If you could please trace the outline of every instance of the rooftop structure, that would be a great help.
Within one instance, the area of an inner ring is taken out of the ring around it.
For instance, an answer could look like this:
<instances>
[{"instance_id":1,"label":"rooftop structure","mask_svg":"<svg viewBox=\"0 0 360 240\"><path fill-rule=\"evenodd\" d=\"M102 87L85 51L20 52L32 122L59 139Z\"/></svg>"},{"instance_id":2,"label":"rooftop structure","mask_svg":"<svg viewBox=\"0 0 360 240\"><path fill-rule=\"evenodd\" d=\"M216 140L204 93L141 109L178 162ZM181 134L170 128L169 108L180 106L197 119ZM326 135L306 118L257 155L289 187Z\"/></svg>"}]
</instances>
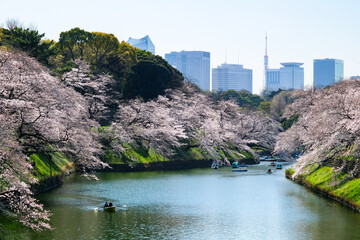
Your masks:
<instances>
[{"instance_id":1,"label":"rooftop structure","mask_svg":"<svg viewBox=\"0 0 360 240\"><path fill-rule=\"evenodd\" d=\"M139 39L133 38L130 37L127 42L128 43L135 47L143 50L148 51L155 55L155 47L153 43L148 35L147 35L144 37Z\"/></svg>"}]
</instances>

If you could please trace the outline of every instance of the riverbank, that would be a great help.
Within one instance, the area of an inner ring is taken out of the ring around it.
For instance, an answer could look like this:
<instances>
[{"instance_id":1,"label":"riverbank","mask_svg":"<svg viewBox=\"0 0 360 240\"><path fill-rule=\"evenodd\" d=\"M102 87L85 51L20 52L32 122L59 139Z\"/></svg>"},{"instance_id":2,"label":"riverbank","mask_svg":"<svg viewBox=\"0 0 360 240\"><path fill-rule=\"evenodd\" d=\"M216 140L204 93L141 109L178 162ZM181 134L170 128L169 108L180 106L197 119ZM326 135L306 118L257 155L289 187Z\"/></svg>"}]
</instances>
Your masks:
<instances>
[{"instance_id":1,"label":"riverbank","mask_svg":"<svg viewBox=\"0 0 360 240\"><path fill-rule=\"evenodd\" d=\"M315 165L309 171L308 173L304 174L298 175L294 178L294 172L291 168L286 170L285 174L286 178L291 180L308 188L318 194L322 196L333 200L358 212L360 212L360 179L351 177L347 174L335 171L332 167L324 166L320 167Z\"/></svg>"}]
</instances>

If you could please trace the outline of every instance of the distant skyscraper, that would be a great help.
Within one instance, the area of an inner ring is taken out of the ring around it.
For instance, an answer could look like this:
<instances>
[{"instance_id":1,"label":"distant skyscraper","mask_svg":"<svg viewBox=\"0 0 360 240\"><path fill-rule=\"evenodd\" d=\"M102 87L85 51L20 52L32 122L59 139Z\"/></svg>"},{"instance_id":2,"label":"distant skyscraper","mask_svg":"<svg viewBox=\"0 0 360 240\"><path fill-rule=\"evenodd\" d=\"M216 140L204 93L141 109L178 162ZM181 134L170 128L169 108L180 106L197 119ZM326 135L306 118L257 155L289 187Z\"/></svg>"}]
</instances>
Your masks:
<instances>
[{"instance_id":1,"label":"distant skyscraper","mask_svg":"<svg viewBox=\"0 0 360 240\"><path fill-rule=\"evenodd\" d=\"M282 67L280 69L280 83L279 88L286 90L291 89L302 89L304 86L304 68L300 67L304 63L289 62L287 63L281 63Z\"/></svg>"},{"instance_id":2,"label":"distant skyscraper","mask_svg":"<svg viewBox=\"0 0 360 240\"><path fill-rule=\"evenodd\" d=\"M360 76L358 75L356 76L352 76L348 79L353 80L360 80Z\"/></svg>"},{"instance_id":3,"label":"distant skyscraper","mask_svg":"<svg viewBox=\"0 0 360 240\"><path fill-rule=\"evenodd\" d=\"M128 43L137 48L148 51L152 52L155 56L155 47L153 43L148 35L145 36L145 37L138 39L132 38L130 37L127 42Z\"/></svg>"},{"instance_id":4,"label":"distant skyscraper","mask_svg":"<svg viewBox=\"0 0 360 240\"><path fill-rule=\"evenodd\" d=\"M188 80L198 85L201 89L206 90L210 90L210 53L202 51L183 51L179 52L172 52L164 55L169 64L178 69L184 76Z\"/></svg>"},{"instance_id":5,"label":"distant skyscraper","mask_svg":"<svg viewBox=\"0 0 360 240\"><path fill-rule=\"evenodd\" d=\"M275 91L279 89L280 87L280 69L267 69L266 72L266 84L265 89L268 91Z\"/></svg>"},{"instance_id":6,"label":"distant skyscraper","mask_svg":"<svg viewBox=\"0 0 360 240\"><path fill-rule=\"evenodd\" d=\"M281 63L282 67L279 69L268 69L266 72L266 87L265 89L269 91L275 91L279 89L287 90L292 89L302 89L304 86L304 68L300 67L304 63L289 62L287 63Z\"/></svg>"},{"instance_id":7,"label":"distant skyscraper","mask_svg":"<svg viewBox=\"0 0 360 240\"><path fill-rule=\"evenodd\" d=\"M330 59L326 58L327 59L314 59L314 86L318 88L322 88L335 83L343 79L343 74L344 64L343 60L334 59Z\"/></svg>"},{"instance_id":8,"label":"distant skyscraper","mask_svg":"<svg viewBox=\"0 0 360 240\"><path fill-rule=\"evenodd\" d=\"M235 64L225 64L212 69L212 91L218 91L223 90L225 91L231 89L238 91L242 90L246 90L252 92L252 69L243 69L243 65Z\"/></svg>"}]
</instances>

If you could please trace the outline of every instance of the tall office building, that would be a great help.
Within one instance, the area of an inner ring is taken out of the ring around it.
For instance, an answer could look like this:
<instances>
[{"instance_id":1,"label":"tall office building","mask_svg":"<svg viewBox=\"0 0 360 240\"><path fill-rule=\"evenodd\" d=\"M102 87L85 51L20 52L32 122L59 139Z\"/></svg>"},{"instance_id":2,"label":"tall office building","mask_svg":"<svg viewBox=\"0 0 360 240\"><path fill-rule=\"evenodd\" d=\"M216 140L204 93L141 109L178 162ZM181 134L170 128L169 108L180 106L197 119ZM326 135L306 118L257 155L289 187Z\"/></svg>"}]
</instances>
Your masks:
<instances>
[{"instance_id":1,"label":"tall office building","mask_svg":"<svg viewBox=\"0 0 360 240\"><path fill-rule=\"evenodd\" d=\"M330 59L326 58L327 59L314 59L314 70L313 74L314 78L314 86L318 88L322 88L335 83L343 79L344 64L343 60L334 59Z\"/></svg>"},{"instance_id":2,"label":"tall office building","mask_svg":"<svg viewBox=\"0 0 360 240\"><path fill-rule=\"evenodd\" d=\"M265 78L266 80L265 85L265 89L268 91L275 91L279 89L280 87L280 69L267 69Z\"/></svg>"},{"instance_id":3,"label":"tall office building","mask_svg":"<svg viewBox=\"0 0 360 240\"><path fill-rule=\"evenodd\" d=\"M290 89L300 89L304 87L304 68L300 67L304 63L289 62L285 63L281 63L282 67L279 69L269 69L267 50L267 34L265 40L265 47L264 66L265 90L270 91L275 91L279 89L287 90Z\"/></svg>"},{"instance_id":4,"label":"tall office building","mask_svg":"<svg viewBox=\"0 0 360 240\"><path fill-rule=\"evenodd\" d=\"M155 55L155 47L153 43L148 35L145 36L145 37L138 39L132 38L130 37L127 42L128 43L137 48L144 50L149 51L153 54Z\"/></svg>"},{"instance_id":5,"label":"tall office building","mask_svg":"<svg viewBox=\"0 0 360 240\"><path fill-rule=\"evenodd\" d=\"M286 63L281 63L282 67L280 69L280 83L279 88L286 90L291 89L302 89L304 86L304 68L300 67L304 63L288 62Z\"/></svg>"},{"instance_id":6,"label":"tall office building","mask_svg":"<svg viewBox=\"0 0 360 240\"><path fill-rule=\"evenodd\" d=\"M243 69L243 65L235 64L225 64L212 69L212 91L218 91L222 90L225 91L231 89L238 91L243 90L249 91L251 94L252 90L252 69Z\"/></svg>"},{"instance_id":7,"label":"tall office building","mask_svg":"<svg viewBox=\"0 0 360 240\"><path fill-rule=\"evenodd\" d=\"M179 52L173 52L165 54L165 58L168 63L179 70L184 76L188 80L198 85L201 89L206 90L210 90L210 53L202 51L183 51Z\"/></svg>"},{"instance_id":8,"label":"tall office building","mask_svg":"<svg viewBox=\"0 0 360 240\"><path fill-rule=\"evenodd\" d=\"M268 69L266 72L266 90L271 91L275 91L279 89L287 90L292 89L302 89L304 86L304 68L300 67L304 63L288 62L286 63L281 63L282 67L279 69Z\"/></svg>"}]
</instances>

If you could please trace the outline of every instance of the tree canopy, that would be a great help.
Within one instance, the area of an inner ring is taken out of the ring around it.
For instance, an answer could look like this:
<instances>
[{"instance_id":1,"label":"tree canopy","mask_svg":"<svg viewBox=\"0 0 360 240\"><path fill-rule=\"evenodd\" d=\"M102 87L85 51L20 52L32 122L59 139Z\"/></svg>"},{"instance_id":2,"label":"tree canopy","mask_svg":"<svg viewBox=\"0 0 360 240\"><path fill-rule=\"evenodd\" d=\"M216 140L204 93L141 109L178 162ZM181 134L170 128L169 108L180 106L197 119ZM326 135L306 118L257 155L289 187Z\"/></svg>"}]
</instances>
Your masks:
<instances>
[{"instance_id":1,"label":"tree canopy","mask_svg":"<svg viewBox=\"0 0 360 240\"><path fill-rule=\"evenodd\" d=\"M101 70L103 67L107 68L108 62L108 58L111 56L115 56L119 54L120 43L119 42L117 38L112 34L103 33L99 32L93 32L91 37L87 45L86 58L88 62L96 68Z\"/></svg>"},{"instance_id":2,"label":"tree canopy","mask_svg":"<svg viewBox=\"0 0 360 240\"><path fill-rule=\"evenodd\" d=\"M53 41L47 41L43 40L44 34L39 34L37 30L32 30L28 28L25 29L14 26L16 27L10 29L10 30L6 29L2 29L0 33L1 42L0 43L1 44L7 45L28 53L31 56L37 58L37 60L46 65L49 65L49 57L54 54L54 50L52 47L54 43Z\"/></svg>"},{"instance_id":3,"label":"tree canopy","mask_svg":"<svg viewBox=\"0 0 360 240\"><path fill-rule=\"evenodd\" d=\"M83 58L84 54L84 50L87 42L92 38L92 34L90 33L77 27L65 32L61 32L58 44L60 49L61 50L63 55L68 59L74 60L78 58Z\"/></svg>"},{"instance_id":4,"label":"tree canopy","mask_svg":"<svg viewBox=\"0 0 360 240\"><path fill-rule=\"evenodd\" d=\"M164 59L159 56L155 56L144 51L138 51L137 54L138 63L131 67L131 72L129 76L124 83L123 92L123 97L127 99L140 98L147 100L155 98L159 95L163 95L166 89L176 88L180 88L183 83L183 77L180 73L167 63Z\"/></svg>"},{"instance_id":5,"label":"tree canopy","mask_svg":"<svg viewBox=\"0 0 360 240\"><path fill-rule=\"evenodd\" d=\"M251 109L255 109L259 107L260 103L264 101L265 100L258 95L252 94L249 92L245 90L240 91L232 90L226 90L228 91L223 91L212 93L212 97L213 99L222 100L234 100L241 107Z\"/></svg>"}]
</instances>

